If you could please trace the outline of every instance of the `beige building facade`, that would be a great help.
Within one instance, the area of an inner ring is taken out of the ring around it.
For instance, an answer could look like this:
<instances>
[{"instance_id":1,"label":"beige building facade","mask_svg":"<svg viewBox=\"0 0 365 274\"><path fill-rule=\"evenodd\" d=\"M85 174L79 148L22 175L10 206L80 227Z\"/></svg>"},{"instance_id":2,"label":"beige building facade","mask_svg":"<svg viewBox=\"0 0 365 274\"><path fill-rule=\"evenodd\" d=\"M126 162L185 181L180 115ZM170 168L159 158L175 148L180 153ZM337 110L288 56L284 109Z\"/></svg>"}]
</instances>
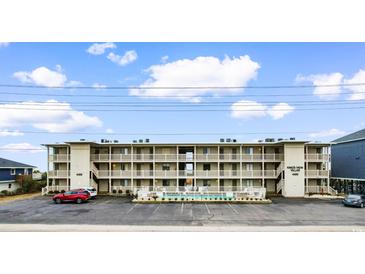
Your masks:
<instances>
[{"instance_id":1,"label":"beige building facade","mask_svg":"<svg viewBox=\"0 0 365 274\"><path fill-rule=\"evenodd\" d=\"M100 193L124 193L128 190L143 188L151 189L162 188L172 191L183 191L187 189L198 189L202 186L211 191L241 191L247 187L265 187L267 194L280 195L287 197L302 197L307 194L318 193L330 193L334 190L329 187L329 144L290 140L272 141L267 142L249 143L226 142L214 143L175 143L155 144L143 142L122 144L115 142L106 142L100 143L84 141L70 142L59 144L46 144L48 155L48 190L65 190L88 186L94 186Z\"/></svg>"}]
</instances>

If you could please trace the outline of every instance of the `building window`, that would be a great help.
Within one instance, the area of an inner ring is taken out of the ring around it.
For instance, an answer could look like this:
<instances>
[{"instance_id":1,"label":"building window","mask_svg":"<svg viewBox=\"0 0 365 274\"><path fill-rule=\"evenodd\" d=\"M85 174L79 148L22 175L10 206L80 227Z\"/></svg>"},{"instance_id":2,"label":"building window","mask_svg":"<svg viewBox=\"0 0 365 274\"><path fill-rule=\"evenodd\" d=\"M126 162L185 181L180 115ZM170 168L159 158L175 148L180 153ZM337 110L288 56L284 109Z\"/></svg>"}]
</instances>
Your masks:
<instances>
[{"instance_id":1,"label":"building window","mask_svg":"<svg viewBox=\"0 0 365 274\"><path fill-rule=\"evenodd\" d=\"M162 165L162 170L165 171L169 171L170 169L170 164L165 163L163 164Z\"/></svg>"},{"instance_id":2,"label":"building window","mask_svg":"<svg viewBox=\"0 0 365 274\"><path fill-rule=\"evenodd\" d=\"M11 189L12 185L13 184L8 184L8 188Z\"/></svg>"},{"instance_id":3,"label":"building window","mask_svg":"<svg viewBox=\"0 0 365 274\"><path fill-rule=\"evenodd\" d=\"M245 147L245 154L247 154L252 155L253 153L253 147Z\"/></svg>"},{"instance_id":4,"label":"building window","mask_svg":"<svg viewBox=\"0 0 365 274\"><path fill-rule=\"evenodd\" d=\"M203 186L209 186L208 180L203 180Z\"/></svg>"},{"instance_id":5,"label":"building window","mask_svg":"<svg viewBox=\"0 0 365 274\"><path fill-rule=\"evenodd\" d=\"M11 175L15 175L16 174L16 170L15 169L11 169L10 172Z\"/></svg>"},{"instance_id":6,"label":"building window","mask_svg":"<svg viewBox=\"0 0 365 274\"><path fill-rule=\"evenodd\" d=\"M209 154L210 150L208 147L203 147L203 154Z\"/></svg>"},{"instance_id":7,"label":"building window","mask_svg":"<svg viewBox=\"0 0 365 274\"><path fill-rule=\"evenodd\" d=\"M246 187L253 187L253 180L249 179L250 180L245 180L244 183Z\"/></svg>"},{"instance_id":8,"label":"building window","mask_svg":"<svg viewBox=\"0 0 365 274\"><path fill-rule=\"evenodd\" d=\"M162 185L166 187L169 186L169 181L165 179L162 180Z\"/></svg>"},{"instance_id":9,"label":"building window","mask_svg":"<svg viewBox=\"0 0 365 274\"><path fill-rule=\"evenodd\" d=\"M203 164L203 170L210 170L210 164Z\"/></svg>"}]
</instances>

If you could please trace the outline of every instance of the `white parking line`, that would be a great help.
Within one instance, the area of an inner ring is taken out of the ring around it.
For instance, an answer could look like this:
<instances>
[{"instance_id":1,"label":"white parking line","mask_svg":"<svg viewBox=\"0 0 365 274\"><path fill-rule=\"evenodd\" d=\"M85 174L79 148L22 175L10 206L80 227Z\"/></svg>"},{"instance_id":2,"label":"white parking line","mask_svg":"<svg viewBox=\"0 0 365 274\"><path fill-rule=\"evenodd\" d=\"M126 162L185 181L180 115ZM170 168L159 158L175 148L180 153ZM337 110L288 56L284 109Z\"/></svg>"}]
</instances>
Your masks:
<instances>
[{"instance_id":1,"label":"white parking line","mask_svg":"<svg viewBox=\"0 0 365 274\"><path fill-rule=\"evenodd\" d=\"M181 215L183 213L184 207L184 203L181 203Z\"/></svg>"},{"instance_id":2,"label":"white parking line","mask_svg":"<svg viewBox=\"0 0 365 274\"><path fill-rule=\"evenodd\" d=\"M235 209L234 209L230 203L227 203L228 206L233 210L235 214L239 214L239 212Z\"/></svg>"},{"instance_id":3,"label":"white parking line","mask_svg":"<svg viewBox=\"0 0 365 274\"><path fill-rule=\"evenodd\" d=\"M128 214L138 205L136 204L130 208L127 212L126 214Z\"/></svg>"},{"instance_id":4,"label":"white parking line","mask_svg":"<svg viewBox=\"0 0 365 274\"><path fill-rule=\"evenodd\" d=\"M160 202L157 207L156 207L152 213L153 214L155 214L159 208L161 204Z\"/></svg>"},{"instance_id":5,"label":"white parking line","mask_svg":"<svg viewBox=\"0 0 365 274\"><path fill-rule=\"evenodd\" d=\"M209 215L211 214L211 213L206 203L205 202L205 206Z\"/></svg>"}]
</instances>

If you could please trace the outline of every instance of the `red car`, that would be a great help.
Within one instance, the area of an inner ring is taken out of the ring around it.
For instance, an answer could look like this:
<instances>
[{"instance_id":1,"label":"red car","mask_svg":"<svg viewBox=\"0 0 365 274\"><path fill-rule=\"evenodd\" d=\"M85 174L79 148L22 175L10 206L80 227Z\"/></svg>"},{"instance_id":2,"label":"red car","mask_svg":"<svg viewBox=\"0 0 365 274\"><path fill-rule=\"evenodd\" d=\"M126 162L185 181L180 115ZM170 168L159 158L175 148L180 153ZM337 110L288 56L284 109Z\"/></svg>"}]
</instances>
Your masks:
<instances>
[{"instance_id":1,"label":"red car","mask_svg":"<svg viewBox=\"0 0 365 274\"><path fill-rule=\"evenodd\" d=\"M64 193L57 194L52 197L54 198L52 198L55 203L59 204L63 202L70 201L76 202L77 204L81 204L81 203L86 201L90 198L90 194L88 191L82 190L71 190Z\"/></svg>"}]
</instances>

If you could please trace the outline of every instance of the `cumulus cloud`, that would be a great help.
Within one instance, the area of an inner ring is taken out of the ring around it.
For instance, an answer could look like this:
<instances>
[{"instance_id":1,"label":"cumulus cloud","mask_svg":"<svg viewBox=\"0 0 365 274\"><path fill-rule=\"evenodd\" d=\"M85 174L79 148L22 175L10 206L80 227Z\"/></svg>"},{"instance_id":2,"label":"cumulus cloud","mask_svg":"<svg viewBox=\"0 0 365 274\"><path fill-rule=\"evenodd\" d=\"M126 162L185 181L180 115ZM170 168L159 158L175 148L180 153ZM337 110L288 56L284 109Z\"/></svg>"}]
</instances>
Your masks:
<instances>
[{"instance_id":1,"label":"cumulus cloud","mask_svg":"<svg viewBox=\"0 0 365 274\"><path fill-rule=\"evenodd\" d=\"M295 108L286 103L279 103L271 107L265 105L261 103L254 101L245 100L241 100L231 105L231 117L240 119L244 119L259 118L267 116L271 116L272 119L277 120L282 118L286 115L291 113Z\"/></svg>"},{"instance_id":2,"label":"cumulus cloud","mask_svg":"<svg viewBox=\"0 0 365 274\"><path fill-rule=\"evenodd\" d=\"M350 90L352 93L349 99L352 100L364 100L365 98L365 85L357 85L359 86L353 85L355 86L346 86L346 89ZM352 78L348 79L345 80L345 84L352 84L361 83L365 83L365 70L361 70L361 69L356 73L354 74Z\"/></svg>"},{"instance_id":3,"label":"cumulus cloud","mask_svg":"<svg viewBox=\"0 0 365 274\"><path fill-rule=\"evenodd\" d=\"M48 100L44 102L25 101L25 102L10 104L0 104L0 128L11 128L30 125L35 128L45 130L49 132L70 132L83 129L102 126L102 122L97 116L90 116L81 111L74 110L68 102L59 102L55 100Z\"/></svg>"},{"instance_id":4,"label":"cumulus cloud","mask_svg":"<svg viewBox=\"0 0 365 274\"><path fill-rule=\"evenodd\" d=\"M339 85L343 83L343 79L344 75L338 72L334 72L336 73L324 74L314 74L306 76L298 75L296 79L299 82L305 81L308 82L312 82L313 86L318 86L314 88L313 94L323 99L329 100L334 99L340 95L342 87L340 86L335 86L321 87L321 85Z\"/></svg>"},{"instance_id":5,"label":"cumulus cloud","mask_svg":"<svg viewBox=\"0 0 365 274\"><path fill-rule=\"evenodd\" d=\"M0 148L9 152L20 152L35 153L44 151L44 149L38 146L35 146L29 143L23 142L25 143L12 143L1 146Z\"/></svg>"},{"instance_id":6,"label":"cumulus cloud","mask_svg":"<svg viewBox=\"0 0 365 274\"><path fill-rule=\"evenodd\" d=\"M166 56L161 57L161 61L162 63L166 63L168 61L169 57L170 56L164 55Z\"/></svg>"},{"instance_id":7,"label":"cumulus cloud","mask_svg":"<svg viewBox=\"0 0 365 274\"><path fill-rule=\"evenodd\" d=\"M107 42L109 43L95 43L90 46L87 50L88 53L94 55L100 55L104 54L107 49L112 49L116 48L116 45L113 43Z\"/></svg>"},{"instance_id":8,"label":"cumulus cloud","mask_svg":"<svg viewBox=\"0 0 365 274\"><path fill-rule=\"evenodd\" d=\"M183 59L163 64L153 65L146 70L149 75L149 79L144 82L141 87L153 88L154 87L194 87L198 86L202 87L237 86L245 86L247 82L255 78L260 65L252 60L246 55L237 58L226 56L222 61L218 58L210 56L204 57L198 57L194 59ZM240 93L242 89L207 89L183 89L179 90L173 89L135 89L130 91L131 95L143 97L167 98L173 96L178 97L182 100L196 102L200 100L199 95L208 94L218 95L229 93Z\"/></svg>"},{"instance_id":9,"label":"cumulus cloud","mask_svg":"<svg viewBox=\"0 0 365 274\"><path fill-rule=\"evenodd\" d=\"M334 128L326 130L311 133L307 136L314 138L328 137L342 135L346 134L346 132L342 130Z\"/></svg>"},{"instance_id":10,"label":"cumulus cloud","mask_svg":"<svg viewBox=\"0 0 365 274\"><path fill-rule=\"evenodd\" d=\"M0 49L1 47L5 47L9 46L10 43L8 42L0 42Z\"/></svg>"},{"instance_id":11,"label":"cumulus cloud","mask_svg":"<svg viewBox=\"0 0 365 274\"><path fill-rule=\"evenodd\" d=\"M67 80L67 79L66 75L62 73L61 69L58 67L56 71L51 70L46 67L42 66L37 68L32 71L29 72L25 71L19 71L14 73L13 76L20 81L24 83L31 83L37 85L49 87L59 87L64 86Z\"/></svg>"},{"instance_id":12,"label":"cumulus cloud","mask_svg":"<svg viewBox=\"0 0 365 274\"><path fill-rule=\"evenodd\" d=\"M23 133L18 130L13 130L11 131L7 129L3 129L2 131L0 128L0 137L18 136L21 136L25 134Z\"/></svg>"},{"instance_id":13,"label":"cumulus cloud","mask_svg":"<svg viewBox=\"0 0 365 274\"><path fill-rule=\"evenodd\" d=\"M138 58L137 52L133 50L129 50L131 51L126 51L123 56L118 55L112 52L108 54L107 58L111 61L119 65L120 66L124 66L133 62Z\"/></svg>"},{"instance_id":14,"label":"cumulus cloud","mask_svg":"<svg viewBox=\"0 0 365 274\"><path fill-rule=\"evenodd\" d=\"M279 103L275 105L268 109L267 113L275 120L281 119L282 118L286 115L294 111L294 107L286 103Z\"/></svg>"}]
</instances>

